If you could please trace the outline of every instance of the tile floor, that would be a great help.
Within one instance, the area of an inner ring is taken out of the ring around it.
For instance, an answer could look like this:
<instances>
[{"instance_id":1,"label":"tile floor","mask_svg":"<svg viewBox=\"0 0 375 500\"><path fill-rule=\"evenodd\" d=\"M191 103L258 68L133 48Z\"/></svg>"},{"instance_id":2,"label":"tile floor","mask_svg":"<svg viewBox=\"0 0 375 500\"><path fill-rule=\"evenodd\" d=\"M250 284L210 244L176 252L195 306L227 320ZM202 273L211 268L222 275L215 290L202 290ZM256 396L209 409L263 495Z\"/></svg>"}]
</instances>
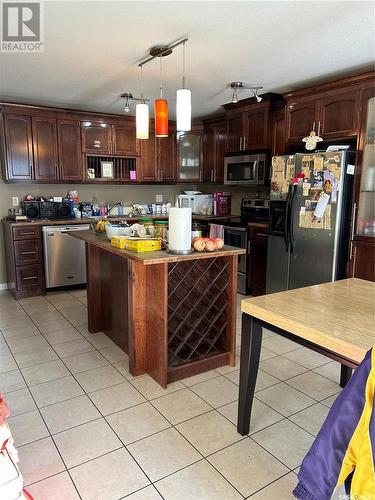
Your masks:
<instances>
[{"instance_id":1,"label":"tile floor","mask_svg":"<svg viewBox=\"0 0 375 500\"><path fill-rule=\"evenodd\" d=\"M102 333L90 334L87 329L86 292L80 291L50 293L46 296L15 301L7 292L0 293L0 387L12 411L9 421L20 457L20 465L26 485L37 500L108 500L124 498L131 500L220 500L241 499L284 500L293 498L291 492L297 481L296 473L338 392L339 365L288 340L265 331L250 434L244 438L236 432L236 422L239 370L239 357L235 367L228 366L170 384L166 391L146 375L135 378L129 373L127 356ZM237 352L240 344L240 310L238 305Z\"/></svg>"}]
</instances>

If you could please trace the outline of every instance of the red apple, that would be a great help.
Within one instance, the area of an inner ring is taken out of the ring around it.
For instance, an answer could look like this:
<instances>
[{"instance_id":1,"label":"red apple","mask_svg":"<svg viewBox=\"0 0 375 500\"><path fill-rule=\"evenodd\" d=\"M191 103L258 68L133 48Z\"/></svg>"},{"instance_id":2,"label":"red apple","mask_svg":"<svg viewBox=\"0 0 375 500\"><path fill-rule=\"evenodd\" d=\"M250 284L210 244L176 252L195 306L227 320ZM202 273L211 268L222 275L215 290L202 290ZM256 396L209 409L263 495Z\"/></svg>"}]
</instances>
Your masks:
<instances>
[{"instance_id":1,"label":"red apple","mask_svg":"<svg viewBox=\"0 0 375 500\"><path fill-rule=\"evenodd\" d=\"M210 252L217 250L217 246L215 240L210 239L206 242L205 247L206 245L206 250Z\"/></svg>"},{"instance_id":2,"label":"red apple","mask_svg":"<svg viewBox=\"0 0 375 500\"><path fill-rule=\"evenodd\" d=\"M216 245L218 250L222 248L223 248L224 244L224 240L221 238L215 238Z\"/></svg>"},{"instance_id":3,"label":"red apple","mask_svg":"<svg viewBox=\"0 0 375 500\"><path fill-rule=\"evenodd\" d=\"M204 242L203 238L198 238L194 241L193 246L194 250L201 252L205 250L206 243Z\"/></svg>"}]
</instances>

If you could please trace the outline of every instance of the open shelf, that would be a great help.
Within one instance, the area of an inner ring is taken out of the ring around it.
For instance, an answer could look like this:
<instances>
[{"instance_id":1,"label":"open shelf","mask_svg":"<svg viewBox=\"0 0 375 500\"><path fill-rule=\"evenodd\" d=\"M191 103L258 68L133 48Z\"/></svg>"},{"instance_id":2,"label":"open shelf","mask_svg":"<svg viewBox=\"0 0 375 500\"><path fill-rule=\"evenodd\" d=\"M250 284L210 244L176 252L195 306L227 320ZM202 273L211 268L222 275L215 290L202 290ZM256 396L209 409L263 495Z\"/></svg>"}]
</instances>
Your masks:
<instances>
[{"instance_id":1,"label":"open shelf","mask_svg":"<svg viewBox=\"0 0 375 500\"><path fill-rule=\"evenodd\" d=\"M108 156L86 155L86 182L111 182L109 183L118 182L137 182L138 178L137 167L137 159L132 157L118 157ZM109 162L113 163L113 178L105 178L101 177L101 162ZM90 178L88 175L88 169L92 169L95 174L95 178ZM131 172L134 172L133 177L131 177Z\"/></svg>"}]
</instances>

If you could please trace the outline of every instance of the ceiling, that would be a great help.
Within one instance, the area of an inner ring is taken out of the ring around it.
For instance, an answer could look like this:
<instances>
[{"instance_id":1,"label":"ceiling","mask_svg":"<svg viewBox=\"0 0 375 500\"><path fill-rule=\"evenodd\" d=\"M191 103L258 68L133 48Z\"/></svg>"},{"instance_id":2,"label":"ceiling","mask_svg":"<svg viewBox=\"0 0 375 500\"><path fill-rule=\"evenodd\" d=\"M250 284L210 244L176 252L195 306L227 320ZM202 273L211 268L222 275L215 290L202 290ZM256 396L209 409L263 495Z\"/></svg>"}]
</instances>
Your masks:
<instances>
[{"instance_id":1,"label":"ceiling","mask_svg":"<svg viewBox=\"0 0 375 500\"><path fill-rule=\"evenodd\" d=\"M224 87L233 80L263 85L264 91L282 92L310 84L371 68L374 61L374 5L372 1L275 1L194 1L154 2L104 1L45 1L45 52L36 54L0 54L0 100L58 106L122 114L122 103L116 98L126 90L138 96L140 92L140 73L137 64L153 45L170 43L184 36L190 37L186 48L187 60L187 85L192 91L193 116L197 118L219 113L222 104L230 101L232 92ZM164 93L169 100L172 117L175 107L175 91L181 86L182 47L177 47L172 55L163 59ZM153 61L144 67L144 92L146 97L157 98L159 85L159 61ZM249 97L249 93L244 90L240 97Z\"/></svg>"}]
</instances>

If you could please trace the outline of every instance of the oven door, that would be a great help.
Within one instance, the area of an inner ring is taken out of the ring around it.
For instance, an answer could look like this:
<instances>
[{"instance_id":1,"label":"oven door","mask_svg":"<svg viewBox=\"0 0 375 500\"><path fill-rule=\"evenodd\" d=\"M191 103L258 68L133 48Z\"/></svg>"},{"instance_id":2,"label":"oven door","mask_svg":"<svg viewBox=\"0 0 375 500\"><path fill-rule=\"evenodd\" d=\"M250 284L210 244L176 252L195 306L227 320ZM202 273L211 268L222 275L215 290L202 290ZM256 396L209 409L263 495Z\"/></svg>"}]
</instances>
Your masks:
<instances>
[{"instance_id":1,"label":"oven door","mask_svg":"<svg viewBox=\"0 0 375 500\"><path fill-rule=\"evenodd\" d=\"M224 241L226 245L242 248L247 250L247 228L224 226ZM238 283L237 288L239 293L246 294L247 292L246 277L247 261L247 257L246 253L238 256L238 276L237 274Z\"/></svg>"},{"instance_id":2,"label":"oven door","mask_svg":"<svg viewBox=\"0 0 375 500\"><path fill-rule=\"evenodd\" d=\"M224 184L231 185L257 185L258 181L258 155L245 155L241 156L232 156L224 158Z\"/></svg>"}]
</instances>

